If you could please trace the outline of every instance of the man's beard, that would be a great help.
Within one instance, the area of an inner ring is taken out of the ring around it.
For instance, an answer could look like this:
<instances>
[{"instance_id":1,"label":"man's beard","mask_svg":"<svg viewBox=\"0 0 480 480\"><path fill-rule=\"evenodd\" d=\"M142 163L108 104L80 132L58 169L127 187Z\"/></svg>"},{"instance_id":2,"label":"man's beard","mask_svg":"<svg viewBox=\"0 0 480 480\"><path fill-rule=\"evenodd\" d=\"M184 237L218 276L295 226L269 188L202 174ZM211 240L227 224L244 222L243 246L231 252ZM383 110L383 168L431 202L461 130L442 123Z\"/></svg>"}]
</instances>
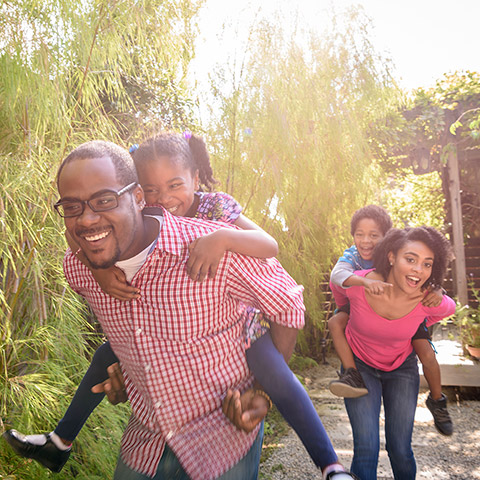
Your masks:
<instances>
[{"instance_id":1,"label":"man's beard","mask_svg":"<svg viewBox=\"0 0 480 480\"><path fill-rule=\"evenodd\" d=\"M121 254L120 248L117 241L115 251L112 257L108 260L106 260L102 262L93 262L85 253L85 256L87 259L92 269L107 269L115 265L116 263L120 258Z\"/></svg>"},{"instance_id":2,"label":"man's beard","mask_svg":"<svg viewBox=\"0 0 480 480\"><path fill-rule=\"evenodd\" d=\"M85 253L85 257L86 257L92 269L107 269L115 265L119 261L122 254L118 240L116 237L115 242L115 250L113 256L108 260L98 263L92 261ZM138 220L135 220L132 229L132 243L139 229ZM134 202L132 196L131 202L129 206L130 213L135 219L135 211ZM141 218L143 219L143 215Z\"/></svg>"}]
</instances>

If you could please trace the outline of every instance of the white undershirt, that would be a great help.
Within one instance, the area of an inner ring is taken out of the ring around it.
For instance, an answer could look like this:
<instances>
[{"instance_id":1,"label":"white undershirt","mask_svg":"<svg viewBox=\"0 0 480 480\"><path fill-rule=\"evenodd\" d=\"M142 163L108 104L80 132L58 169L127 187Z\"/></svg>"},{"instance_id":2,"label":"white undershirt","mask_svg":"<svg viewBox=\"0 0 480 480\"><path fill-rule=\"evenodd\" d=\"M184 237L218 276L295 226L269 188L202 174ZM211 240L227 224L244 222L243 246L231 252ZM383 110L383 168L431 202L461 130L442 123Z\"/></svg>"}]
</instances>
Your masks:
<instances>
[{"instance_id":1,"label":"white undershirt","mask_svg":"<svg viewBox=\"0 0 480 480\"><path fill-rule=\"evenodd\" d=\"M145 262L149 254L150 254L158 240L158 235L152 243L140 252L134 256L128 259L121 261L116 262L116 266L123 270L126 276L127 282L130 282L134 276L139 270ZM159 222L159 234L162 227L163 221L163 216L148 216L155 219Z\"/></svg>"}]
</instances>

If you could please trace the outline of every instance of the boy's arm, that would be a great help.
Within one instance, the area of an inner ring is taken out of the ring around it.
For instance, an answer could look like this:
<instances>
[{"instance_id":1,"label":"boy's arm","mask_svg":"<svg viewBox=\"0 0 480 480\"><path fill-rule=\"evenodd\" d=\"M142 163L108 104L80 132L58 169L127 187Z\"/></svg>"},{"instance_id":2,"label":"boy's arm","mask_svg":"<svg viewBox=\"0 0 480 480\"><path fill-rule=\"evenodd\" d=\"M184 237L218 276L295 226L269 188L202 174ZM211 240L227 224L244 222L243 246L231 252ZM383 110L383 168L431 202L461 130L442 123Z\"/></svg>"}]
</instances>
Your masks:
<instances>
[{"instance_id":1,"label":"boy's arm","mask_svg":"<svg viewBox=\"0 0 480 480\"><path fill-rule=\"evenodd\" d=\"M202 237L197 238L189 247L190 255L186 265L189 276L194 280L203 281L208 275L211 279L215 276L219 263L226 251L230 251L236 253L259 258L268 258L275 257L278 252L278 245L274 238L267 233L257 225L243 215L240 215L233 224L240 228L223 228Z\"/></svg>"},{"instance_id":2,"label":"boy's arm","mask_svg":"<svg viewBox=\"0 0 480 480\"><path fill-rule=\"evenodd\" d=\"M342 261L338 261L332 270L330 277L330 281L334 284L342 288L346 286L354 286L352 285L345 285L345 281L354 275L355 269L353 265L347 262Z\"/></svg>"},{"instance_id":3,"label":"boy's arm","mask_svg":"<svg viewBox=\"0 0 480 480\"><path fill-rule=\"evenodd\" d=\"M331 283L344 288L355 286L363 286L370 294L380 294L384 293L384 289L391 286L391 284L381 281L357 275L354 272L354 266L347 262L338 261L331 273Z\"/></svg>"}]
</instances>

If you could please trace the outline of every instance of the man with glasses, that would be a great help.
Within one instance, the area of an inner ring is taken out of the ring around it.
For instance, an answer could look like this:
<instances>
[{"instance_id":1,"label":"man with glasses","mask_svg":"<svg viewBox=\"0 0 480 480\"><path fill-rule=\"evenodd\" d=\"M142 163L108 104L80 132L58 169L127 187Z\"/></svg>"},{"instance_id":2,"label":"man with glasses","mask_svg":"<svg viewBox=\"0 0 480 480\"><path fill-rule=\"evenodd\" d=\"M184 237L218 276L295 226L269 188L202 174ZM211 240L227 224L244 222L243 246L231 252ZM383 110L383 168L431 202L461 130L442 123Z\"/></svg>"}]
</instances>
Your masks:
<instances>
[{"instance_id":1,"label":"man with glasses","mask_svg":"<svg viewBox=\"0 0 480 480\"><path fill-rule=\"evenodd\" d=\"M67 251L64 261L64 271L70 286L88 301L121 364L133 413L123 436L121 452L114 478L118 480L163 479L197 480L213 478L247 480L257 478L262 439L261 424L249 433L237 429L222 413L222 400L228 390L248 391L252 385L244 350L244 329L237 311L240 301L250 301L273 321L283 325L284 354L292 352L297 329L304 325L302 290L274 259L262 260L231 253L226 254L216 276L201 283L192 281L184 268L188 257L188 246L195 238L226 226L215 223L173 216L164 211L162 216L143 216L144 198L131 157L127 151L109 142L94 141L81 145L62 162L57 179L60 200L54 206L64 220L68 234L79 247L91 268L106 268L116 265L124 269L132 284L141 290L140 298L125 302L109 296L100 289L89 268L76 257L75 252ZM263 393L253 393L233 403L237 413L261 404L264 417L268 403Z\"/></svg>"}]
</instances>

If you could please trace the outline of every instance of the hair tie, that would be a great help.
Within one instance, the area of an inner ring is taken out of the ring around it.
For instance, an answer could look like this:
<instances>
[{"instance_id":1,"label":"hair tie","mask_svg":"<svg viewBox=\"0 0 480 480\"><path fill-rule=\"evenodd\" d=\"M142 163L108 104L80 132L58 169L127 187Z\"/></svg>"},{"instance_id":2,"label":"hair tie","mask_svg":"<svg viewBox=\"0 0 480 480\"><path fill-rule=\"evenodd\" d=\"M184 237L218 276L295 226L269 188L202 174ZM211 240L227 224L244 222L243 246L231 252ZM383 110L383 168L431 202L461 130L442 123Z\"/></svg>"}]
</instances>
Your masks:
<instances>
[{"instance_id":1,"label":"hair tie","mask_svg":"<svg viewBox=\"0 0 480 480\"><path fill-rule=\"evenodd\" d=\"M191 130L190 132L187 128L183 133L183 136L188 142L192 136Z\"/></svg>"},{"instance_id":2,"label":"hair tie","mask_svg":"<svg viewBox=\"0 0 480 480\"><path fill-rule=\"evenodd\" d=\"M133 144L129 149L129 153L132 154L139 148L139 145L137 144Z\"/></svg>"}]
</instances>

